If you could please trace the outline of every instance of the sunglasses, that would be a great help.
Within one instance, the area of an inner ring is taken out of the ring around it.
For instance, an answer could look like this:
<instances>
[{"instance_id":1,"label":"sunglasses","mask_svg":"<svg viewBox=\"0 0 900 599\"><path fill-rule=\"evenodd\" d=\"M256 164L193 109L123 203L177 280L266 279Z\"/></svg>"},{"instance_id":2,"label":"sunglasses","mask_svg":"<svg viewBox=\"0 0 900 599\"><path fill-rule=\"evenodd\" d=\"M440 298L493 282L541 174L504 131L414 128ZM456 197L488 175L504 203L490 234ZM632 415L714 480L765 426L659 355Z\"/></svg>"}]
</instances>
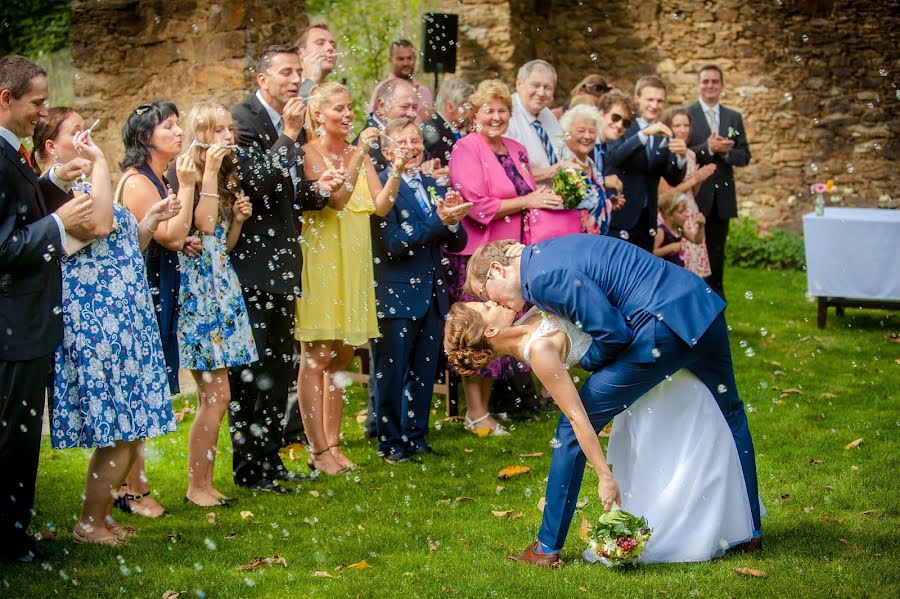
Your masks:
<instances>
[{"instance_id":1,"label":"sunglasses","mask_svg":"<svg viewBox=\"0 0 900 599\"><path fill-rule=\"evenodd\" d=\"M632 123L632 119L624 118L623 116L613 112L610 116L612 123L617 123L621 121L623 126L627 129Z\"/></svg>"},{"instance_id":2,"label":"sunglasses","mask_svg":"<svg viewBox=\"0 0 900 599\"><path fill-rule=\"evenodd\" d=\"M139 106L134 110L134 114L138 116L142 115L146 112L154 108L153 105L149 104L146 104Z\"/></svg>"},{"instance_id":3,"label":"sunglasses","mask_svg":"<svg viewBox=\"0 0 900 599\"><path fill-rule=\"evenodd\" d=\"M478 297L483 301L489 301L490 299L489 297L485 297L486 286L488 281L492 278L492 273L489 267L484 278L482 284Z\"/></svg>"}]
</instances>

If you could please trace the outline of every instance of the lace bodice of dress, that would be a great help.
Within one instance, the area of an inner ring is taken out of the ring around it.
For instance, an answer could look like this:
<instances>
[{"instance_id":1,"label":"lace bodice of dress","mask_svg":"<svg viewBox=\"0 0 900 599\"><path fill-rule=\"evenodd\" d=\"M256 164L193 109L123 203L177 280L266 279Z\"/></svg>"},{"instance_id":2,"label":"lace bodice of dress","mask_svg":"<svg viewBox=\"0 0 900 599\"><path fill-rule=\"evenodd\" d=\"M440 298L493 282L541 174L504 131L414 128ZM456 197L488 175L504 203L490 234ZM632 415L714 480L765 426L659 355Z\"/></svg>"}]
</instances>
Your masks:
<instances>
[{"instance_id":1,"label":"lace bodice of dress","mask_svg":"<svg viewBox=\"0 0 900 599\"><path fill-rule=\"evenodd\" d=\"M535 339L549 335L562 329L569 339L569 352L565 360L565 367L570 368L579 362L591 344L591 337L573 323L559 316L543 313L535 306L515 323L520 324L539 312L542 321L528 340L524 349L523 356L526 363L530 364L529 350Z\"/></svg>"}]
</instances>

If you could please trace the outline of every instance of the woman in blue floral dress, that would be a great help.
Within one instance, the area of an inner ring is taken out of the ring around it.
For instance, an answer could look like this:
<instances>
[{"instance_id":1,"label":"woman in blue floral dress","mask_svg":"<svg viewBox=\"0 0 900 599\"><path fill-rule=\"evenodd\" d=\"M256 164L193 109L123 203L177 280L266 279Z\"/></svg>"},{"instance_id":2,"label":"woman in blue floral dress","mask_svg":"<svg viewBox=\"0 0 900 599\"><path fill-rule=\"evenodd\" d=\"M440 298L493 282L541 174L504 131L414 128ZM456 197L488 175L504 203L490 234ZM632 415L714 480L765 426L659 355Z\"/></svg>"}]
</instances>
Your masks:
<instances>
[{"instance_id":1,"label":"woman in blue floral dress","mask_svg":"<svg viewBox=\"0 0 900 599\"><path fill-rule=\"evenodd\" d=\"M185 140L188 156L202 176L195 202L194 227L202 237L200 252L193 256L180 255L181 280L178 334L181 366L191 369L198 391L198 408L191 430L188 452L188 486L186 498L198 506L210 507L229 500L213 486L213 473L219 428L230 400L228 368L250 364L258 359L250 322L237 275L232 266L228 254L237 242L243 224L253 213L248 197L241 195L234 154L234 123L228 109L214 102L201 102L193 107L187 117Z\"/></svg>"},{"instance_id":2,"label":"woman in blue floral dress","mask_svg":"<svg viewBox=\"0 0 900 599\"><path fill-rule=\"evenodd\" d=\"M91 179L73 184L73 194L90 193L94 198L94 211L90 221L68 237L64 246L69 255L61 259L64 338L56 352L51 417L51 440L54 448L96 447L88 469L81 518L73 530L73 538L77 543L123 544L128 531L111 518L114 492L120 488L135 458L139 441L176 430L162 348L141 251L159 224L179 213L180 206L174 198L155 203L140 224L122 205L114 204L108 166L102 153L91 140L81 117L71 108L55 108L38 124L34 138L37 156L46 170L80 155L93 163Z\"/></svg>"}]
</instances>

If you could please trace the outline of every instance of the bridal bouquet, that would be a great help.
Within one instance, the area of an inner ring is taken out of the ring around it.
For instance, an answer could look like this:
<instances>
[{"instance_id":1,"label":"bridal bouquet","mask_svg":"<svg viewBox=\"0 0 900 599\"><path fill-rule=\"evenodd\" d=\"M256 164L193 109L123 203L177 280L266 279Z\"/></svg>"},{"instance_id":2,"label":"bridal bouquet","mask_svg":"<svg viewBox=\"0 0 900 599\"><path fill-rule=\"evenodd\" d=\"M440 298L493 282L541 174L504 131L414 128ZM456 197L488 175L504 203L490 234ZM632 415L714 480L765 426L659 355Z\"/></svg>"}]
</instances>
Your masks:
<instances>
[{"instance_id":1,"label":"bridal bouquet","mask_svg":"<svg viewBox=\"0 0 900 599\"><path fill-rule=\"evenodd\" d=\"M615 507L600 516L590 535L590 547L592 551L609 565L614 567L626 565L638 559L644 550L651 536L652 532L645 517L639 518L628 512Z\"/></svg>"},{"instance_id":2,"label":"bridal bouquet","mask_svg":"<svg viewBox=\"0 0 900 599\"><path fill-rule=\"evenodd\" d=\"M552 191L563 198L563 207L567 209L577 209L582 202L588 198L588 188L580 172L573 168L565 168L558 171L554 176L552 182Z\"/></svg>"}]
</instances>

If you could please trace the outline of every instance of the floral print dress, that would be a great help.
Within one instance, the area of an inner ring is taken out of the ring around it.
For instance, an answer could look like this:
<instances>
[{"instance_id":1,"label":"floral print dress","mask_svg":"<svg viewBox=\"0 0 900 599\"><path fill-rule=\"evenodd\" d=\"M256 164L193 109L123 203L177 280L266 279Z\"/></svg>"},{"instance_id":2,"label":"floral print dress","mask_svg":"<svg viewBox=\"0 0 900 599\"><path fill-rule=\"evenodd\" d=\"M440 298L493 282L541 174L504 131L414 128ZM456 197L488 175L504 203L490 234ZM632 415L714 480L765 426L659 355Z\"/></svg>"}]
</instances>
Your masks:
<instances>
[{"instance_id":1,"label":"floral print dress","mask_svg":"<svg viewBox=\"0 0 900 599\"><path fill-rule=\"evenodd\" d=\"M207 371L250 364L258 359L250 321L238 277L232 265L226 247L230 220L221 218L212 235L203 235L199 253L194 256L179 254L181 274L181 285L179 295L179 320L178 333L180 362L182 367L200 371Z\"/></svg>"},{"instance_id":2,"label":"floral print dress","mask_svg":"<svg viewBox=\"0 0 900 599\"><path fill-rule=\"evenodd\" d=\"M114 230L105 238L96 240L75 255L61 259L64 338L55 355L51 421L51 440L54 448L88 447L109 447L120 441L130 441L163 435L177 429L172 409L165 361L138 236L138 224L133 215L121 205L114 204Z\"/></svg>"}]
</instances>

